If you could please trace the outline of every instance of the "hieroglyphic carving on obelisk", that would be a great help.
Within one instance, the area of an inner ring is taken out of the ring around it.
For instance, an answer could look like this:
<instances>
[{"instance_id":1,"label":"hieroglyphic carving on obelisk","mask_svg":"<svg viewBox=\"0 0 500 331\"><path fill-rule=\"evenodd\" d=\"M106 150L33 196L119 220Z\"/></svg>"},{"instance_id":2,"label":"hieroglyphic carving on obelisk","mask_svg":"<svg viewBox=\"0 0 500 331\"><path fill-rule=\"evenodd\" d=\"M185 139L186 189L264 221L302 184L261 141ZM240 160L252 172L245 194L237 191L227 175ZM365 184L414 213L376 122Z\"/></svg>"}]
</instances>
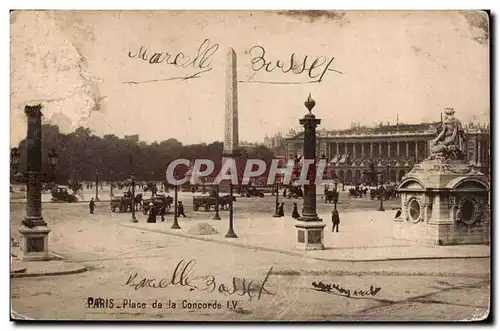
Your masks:
<instances>
[{"instance_id":1,"label":"hieroglyphic carving on obelisk","mask_svg":"<svg viewBox=\"0 0 500 331\"><path fill-rule=\"evenodd\" d=\"M232 156L238 148L239 141L238 130L238 113L237 72L237 61L236 54L233 48L230 49L227 55L226 76L226 85L225 108L225 129L224 144L223 148L225 156Z\"/></svg>"}]
</instances>

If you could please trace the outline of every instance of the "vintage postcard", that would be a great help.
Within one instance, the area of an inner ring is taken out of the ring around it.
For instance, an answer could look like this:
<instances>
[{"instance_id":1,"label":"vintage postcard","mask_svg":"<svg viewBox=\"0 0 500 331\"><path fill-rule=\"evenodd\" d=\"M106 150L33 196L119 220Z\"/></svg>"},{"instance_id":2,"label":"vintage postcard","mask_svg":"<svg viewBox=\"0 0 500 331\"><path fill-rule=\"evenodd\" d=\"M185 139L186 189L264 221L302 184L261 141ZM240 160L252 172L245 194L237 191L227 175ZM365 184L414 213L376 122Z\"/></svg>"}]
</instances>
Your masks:
<instances>
[{"instance_id":1,"label":"vintage postcard","mask_svg":"<svg viewBox=\"0 0 500 331\"><path fill-rule=\"evenodd\" d=\"M11 43L10 240L11 320L278 321L466 321L487 319L490 311L490 181L491 175L490 132L490 19L486 11L11 11Z\"/></svg>"}]
</instances>

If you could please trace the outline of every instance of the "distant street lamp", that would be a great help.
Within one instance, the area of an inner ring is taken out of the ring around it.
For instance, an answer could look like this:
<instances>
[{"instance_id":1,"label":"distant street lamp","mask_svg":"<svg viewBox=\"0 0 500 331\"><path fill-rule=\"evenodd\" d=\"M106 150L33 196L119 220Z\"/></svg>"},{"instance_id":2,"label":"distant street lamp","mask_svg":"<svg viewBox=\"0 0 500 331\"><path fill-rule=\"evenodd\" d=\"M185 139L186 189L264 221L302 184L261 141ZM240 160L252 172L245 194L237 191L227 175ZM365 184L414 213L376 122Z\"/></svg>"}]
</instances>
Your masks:
<instances>
[{"instance_id":1,"label":"distant street lamp","mask_svg":"<svg viewBox=\"0 0 500 331\"><path fill-rule=\"evenodd\" d=\"M181 229L181 228L178 223L178 186L179 185L175 184L174 189L174 222L171 228L174 229ZM178 178L178 174L177 170L174 170L174 176L177 181Z\"/></svg>"},{"instance_id":2,"label":"distant street lamp","mask_svg":"<svg viewBox=\"0 0 500 331\"><path fill-rule=\"evenodd\" d=\"M276 195L276 199L275 204L276 202L275 208L275 212L273 216L274 217L278 218L281 216L279 212L279 187L280 177L278 173L275 178L275 185Z\"/></svg>"},{"instance_id":3,"label":"distant street lamp","mask_svg":"<svg viewBox=\"0 0 500 331\"><path fill-rule=\"evenodd\" d=\"M96 191L95 201L99 201L98 194L98 187L99 177L99 173L97 169L95 172Z\"/></svg>"},{"instance_id":4,"label":"distant street lamp","mask_svg":"<svg viewBox=\"0 0 500 331\"><path fill-rule=\"evenodd\" d=\"M380 206L378 210L379 211L385 211L383 204L384 198L385 198L385 194L384 190L380 190L379 188L379 195L378 197L380 201Z\"/></svg>"},{"instance_id":5,"label":"distant street lamp","mask_svg":"<svg viewBox=\"0 0 500 331\"><path fill-rule=\"evenodd\" d=\"M131 175L131 184L132 188L131 193L132 191L132 197L131 208L132 216L131 220L133 223L137 223L138 221L135 216L135 184L136 186L135 179L135 175L133 172Z\"/></svg>"},{"instance_id":6,"label":"distant street lamp","mask_svg":"<svg viewBox=\"0 0 500 331\"><path fill-rule=\"evenodd\" d=\"M234 219L233 200L233 188L232 179L229 184L229 227L228 231L225 236L227 238L237 238L237 236L235 232L234 233L233 223Z\"/></svg>"},{"instance_id":7,"label":"distant street lamp","mask_svg":"<svg viewBox=\"0 0 500 331\"><path fill-rule=\"evenodd\" d=\"M213 220L221 220L219 213L219 185L216 185L216 195L215 210L215 214L213 218Z\"/></svg>"},{"instance_id":8,"label":"distant street lamp","mask_svg":"<svg viewBox=\"0 0 500 331\"><path fill-rule=\"evenodd\" d=\"M56 151L55 147L52 147L48 154L49 165L52 171L53 172L58 162L58 158L59 154ZM53 173L52 174L53 176Z\"/></svg>"}]
</instances>

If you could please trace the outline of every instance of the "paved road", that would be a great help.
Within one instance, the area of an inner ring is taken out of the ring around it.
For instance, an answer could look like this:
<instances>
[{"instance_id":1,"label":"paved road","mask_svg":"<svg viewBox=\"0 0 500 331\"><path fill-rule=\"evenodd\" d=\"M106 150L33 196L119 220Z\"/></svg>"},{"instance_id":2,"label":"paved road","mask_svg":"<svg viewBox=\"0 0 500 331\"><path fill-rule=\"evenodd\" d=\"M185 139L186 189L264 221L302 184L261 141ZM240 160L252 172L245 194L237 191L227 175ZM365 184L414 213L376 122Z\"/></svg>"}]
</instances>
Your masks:
<instances>
[{"instance_id":1,"label":"paved road","mask_svg":"<svg viewBox=\"0 0 500 331\"><path fill-rule=\"evenodd\" d=\"M51 227L50 242L51 249L90 266L92 271L75 275L12 279L12 309L21 314L36 319L83 319L256 320L386 320L458 320L484 317L489 309L489 259L405 261L358 263L324 262L274 253L264 252L125 228L117 225L129 218L130 214L112 214L105 204L98 204L96 215L89 215L85 204L46 204L43 215ZM264 205L273 206L272 197L261 200L250 200L240 204L239 210L245 213L259 209L268 212ZM167 286L179 261L192 261L187 267L182 281L196 287L178 285L180 277L179 271L173 283ZM113 307L103 308L88 308L88 298L114 299ZM11 204L11 223L16 226L23 214L23 204ZM220 309L186 308L187 303L213 303L215 299L221 305ZM180 222L193 222L206 216L204 212L190 213L191 218ZM315 290L313 283L331 284L330 292ZM123 307L123 299L129 299L138 304L139 308ZM148 286L140 287L142 278L155 279ZM161 278L166 278L161 284L163 288L151 288L153 284L159 284ZM155 300L162 303L162 308L152 307ZM469 277L472 269L477 276ZM137 290L129 285L139 285Z\"/></svg>"}]
</instances>

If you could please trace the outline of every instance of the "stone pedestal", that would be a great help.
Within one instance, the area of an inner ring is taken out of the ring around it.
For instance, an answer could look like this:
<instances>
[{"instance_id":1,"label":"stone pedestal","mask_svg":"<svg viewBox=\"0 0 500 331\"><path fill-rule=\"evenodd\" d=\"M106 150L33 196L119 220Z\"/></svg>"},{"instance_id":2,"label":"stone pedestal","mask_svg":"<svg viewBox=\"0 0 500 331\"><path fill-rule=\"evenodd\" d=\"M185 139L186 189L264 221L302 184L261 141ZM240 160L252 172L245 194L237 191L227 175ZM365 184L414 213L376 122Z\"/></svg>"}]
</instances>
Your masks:
<instances>
[{"instance_id":1,"label":"stone pedestal","mask_svg":"<svg viewBox=\"0 0 500 331\"><path fill-rule=\"evenodd\" d=\"M19 232L19 241L21 253L20 259L23 261L36 261L49 260L50 258L48 248L48 235L51 230L45 225L35 226L32 228L26 227L28 226L21 225L18 230Z\"/></svg>"},{"instance_id":2,"label":"stone pedestal","mask_svg":"<svg viewBox=\"0 0 500 331\"><path fill-rule=\"evenodd\" d=\"M489 185L487 177L473 166L467 165L464 161L444 160L426 160L414 167L403 179L398 189L401 194L401 211L400 216L394 219L394 238L420 242L437 245L474 244L488 244L490 240L490 222Z\"/></svg>"},{"instance_id":3,"label":"stone pedestal","mask_svg":"<svg viewBox=\"0 0 500 331\"><path fill-rule=\"evenodd\" d=\"M295 224L297 232L297 239L296 248L302 250L322 250L325 248L323 243L324 241L324 227L326 226L322 219L316 218L316 221L302 221L300 218Z\"/></svg>"}]
</instances>

